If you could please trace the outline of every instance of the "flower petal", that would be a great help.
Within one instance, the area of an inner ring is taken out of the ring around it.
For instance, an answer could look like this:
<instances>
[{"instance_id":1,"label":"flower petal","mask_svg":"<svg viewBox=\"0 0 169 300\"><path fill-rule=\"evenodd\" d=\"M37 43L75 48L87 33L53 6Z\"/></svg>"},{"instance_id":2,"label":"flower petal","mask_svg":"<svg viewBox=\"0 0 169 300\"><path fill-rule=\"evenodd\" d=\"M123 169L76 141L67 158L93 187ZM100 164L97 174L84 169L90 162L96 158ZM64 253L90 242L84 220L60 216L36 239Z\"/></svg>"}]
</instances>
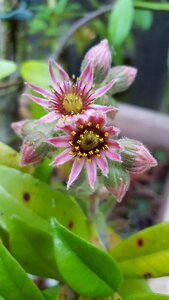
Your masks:
<instances>
[{"instance_id":1,"label":"flower petal","mask_svg":"<svg viewBox=\"0 0 169 300\"><path fill-rule=\"evenodd\" d=\"M89 182L90 185L92 189L94 189L94 185L96 180L96 163L94 159L92 159L90 163L88 162L86 162L86 169Z\"/></svg>"},{"instance_id":2,"label":"flower petal","mask_svg":"<svg viewBox=\"0 0 169 300\"><path fill-rule=\"evenodd\" d=\"M47 90L42 88L30 83L27 83L28 87L29 87L38 93L46 97L50 97L49 98L54 96L53 93Z\"/></svg>"},{"instance_id":3,"label":"flower petal","mask_svg":"<svg viewBox=\"0 0 169 300\"><path fill-rule=\"evenodd\" d=\"M54 61L53 62L53 63L56 67L60 75L63 80L68 81L70 80L69 76L65 70L57 63Z\"/></svg>"},{"instance_id":4,"label":"flower petal","mask_svg":"<svg viewBox=\"0 0 169 300\"><path fill-rule=\"evenodd\" d=\"M106 127L105 130L107 133L108 131L109 137L117 136L120 132L121 131L117 128L113 126L109 126L111 127Z\"/></svg>"},{"instance_id":5,"label":"flower petal","mask_svg":"<svg viewBox=\"0 0 169 300\"><path fill-rule=\"evenodd\" d=\"M49 71L52 82L53 85L56 91L59 92L60 91L59 88L58 83L59 81L54 73L53 68L53 64L56 63L52 60L50 60L49 63Z\"/></svg>"},{"instance_id":6,"label":"flower petal","mask_svg":"<svg viewBox=\"0 0 169 300\"><path fill-rule=\"evenodd\" d=\"M61 118L61 114L57 113L53 111L51 112L49 112L49 113L38 120L34 122L37 124L46 123L44 122L48 123L46 122L51 122L58 119L60 116Z\"/></svg>"},{"instance_id":7,"label":"flower petal","mask_svg":"<svg viewBox=\"0 0 169 300\"><path fill-rule=\"evenodd\" d=\"M116 153L117 152L110 151L106 150L108 151L105 151L105 155L111 160L115 161L122 162L120 154Z\"/></svg>"},{"instance_id":8,"label":"flower petal","mask_svg":"<svg viewBox=\"0 0 169 300\"><path fill-rule=\"evenodd\" d=\"M100 157L101 158L96 158L97 165L98 165L102 172L104 176L107 176L108 174L108 163L106 158L104 154L102 153Z\"/></svg>"},{"instance_id":9,"label":"flower petal","mask_svg":"<svg viewBox=\"0 0 169 300\"><path fill-rule=\"evenodd\" d=\"M92 65L89 63L85 68L82 73L81 72L80 78L82 78L82 83L84 83L86 87L86 90L89 90L91 88L93 81L93 74Z\"/></svg>"},{"instance_id":10,"label":"flower petal","mask_svg":"<svg viewBox=\"0 0 169 300\"><path fill-rule=\"evenodd\" d=\"M60 136L58 137L54 137L50 138L47 140L49 144L51 144L57 147L67 147L69 146L68 142L70 141L70 137L66 136Z\"/></svg>"},{"instance_id":11,"label":"flower petal","mask_svg":"<svg viewBox=\"0 0 169 300\"><path fill-rule=\"evenodd\" d=\"M76 180L80 173L84 164L84 160L83 158L79 161L77 161L77 159L74 160L71 171L69 177L67 184L67 188L69 188L75 180Z\"/></svg>"},{"instance_id":12,"label":"flower petal","mask_svg":"<svg viewBox=\"0 0 169 300\"><path fill-rule=\"evenodd\" d=\"M108 142L109 148L113 150L115 148L121 150L123 150L123 148L118 141L110 139L108 139Z\"/></svg>"},{"instance_id":13,"label":"flower petal","mask_svg":"<svg viewBox=\"0 0 169 300\"><path fill-rule=\"evenodd\" d=\"M55 160L50 164L53 166L57 166L65 163L66 162L70 161L75 155L74 156L68 153L73 149L69 147L69 148L64 151L55 157Z\"/></svg>"},{"instance_id":14,"label":"flower petal","mask_svg":"<svg viewBox=\"0 0 169 300\"><path fill-rule=\"evenodd\" d=\"M96 90L94 94L91 96L90 100L92 100L99 97L103 96L117 81L117 79L110 81L108 84Z\"/></svg>"},{"instance_id":15,"label":"flower petal","mask_svg":"<svg viewBox=\"0 0 169 300\"><path fill-rule=\"evenodd\" d=\"M100 112L105 113L112 111L117 112L118 110L118 108L110 106L99 105L97 104L94 104L90 105L91 110L92 108Z\"/></svg>"},{"instance_id":16,"label":"flower petal","mask_svg":"<svg viewBox=\"0 0 169 300\"><path fill-rule=\"evenodd\" d=\"M23 94L23 96L25 96L29 98L36 103L44 107L44 108L48 108L49 104L49 103L46 99L37 97L30 94L25 94L27 93Z\"/></svg>"}]
</instances>

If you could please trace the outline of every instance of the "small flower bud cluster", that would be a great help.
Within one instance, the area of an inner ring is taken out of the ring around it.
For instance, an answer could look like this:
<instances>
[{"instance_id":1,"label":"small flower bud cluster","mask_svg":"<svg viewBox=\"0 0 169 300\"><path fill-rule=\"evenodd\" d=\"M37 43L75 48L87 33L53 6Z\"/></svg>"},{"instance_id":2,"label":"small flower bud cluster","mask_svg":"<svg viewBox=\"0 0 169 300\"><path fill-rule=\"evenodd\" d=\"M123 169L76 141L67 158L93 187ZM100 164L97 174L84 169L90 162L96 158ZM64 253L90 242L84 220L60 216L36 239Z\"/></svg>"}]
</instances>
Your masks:
<instances>
[{"instance_id":1,"label":"small flower bud cluster","mask_svg":"<svg viewBox=\"0 0 169 300\"><path fill-rule=\"evenodd\" d=\"M122 91L129 87L134 80L137 72L135 68L124 66L120 66L111 68L111 54L107 40L103 41L89 50L83 60L81 76L76 79L73 74L72 81L69 76L59 64L53 61L49 61L49 71L52 83L51 90L47 90L30 83L27 86L35 92L36 96L30 94L26 94L30 99L43 107L47 112L47 114L35 122L29 121L23 121L11 124L14 131L24 140L21 149L21 165L37 164L48 154L51 149L60 148L65 149L55 156L52 166L56 167L70 161L71 163L71 169L66 187L69 188L79 176L83 168L85 168L90 187L94 190L98 168L104 178L104 188L99 190L104 198L109 192L120 202L124 196L129 187L131 173L138 174L156 165L156 162L146 147L140 142L128 139L121 139L119 136L120 131L110 123L107 117L107 113L116 114L117 108L110 105L101 105L94 103L95 99L103 97L108 91L112 94ZM53 67L55 67L60 75L61 81L58 80L54 72ZM95 90L94 88L93 77L97 85L102 84Z\"/></svg>"}]
</instances>

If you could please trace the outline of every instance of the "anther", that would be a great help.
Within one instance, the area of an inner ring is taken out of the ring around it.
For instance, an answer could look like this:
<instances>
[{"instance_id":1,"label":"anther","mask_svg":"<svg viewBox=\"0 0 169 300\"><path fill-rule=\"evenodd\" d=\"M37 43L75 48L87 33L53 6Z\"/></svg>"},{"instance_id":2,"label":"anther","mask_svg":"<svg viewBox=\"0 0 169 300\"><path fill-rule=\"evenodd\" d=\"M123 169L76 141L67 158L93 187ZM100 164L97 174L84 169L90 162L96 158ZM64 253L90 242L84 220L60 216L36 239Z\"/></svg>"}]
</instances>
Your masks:
<instances>
[{"instance_id":1,"label":"anther","mask_svg":"<svg viewBox=\"0 0 169 300\"><path fill-rule=\"evenodd\" d=\"M79 163L81 160L81 158L78 157L77 160Z\"/></svg>"},{"instance_id":2,"label":"anther","mask_svg":"<svg viewBox=\"0 0 169 300\"><path fill-rule=\"evenodd\" d=\"M81 133L80 138L83 139L84 137L83 133L82 135Z\"/></svg>"},{"instance_id":3,"label":"anther","mask_svg":"<svg viewBox=\"0 0 169 300\"><path fill-rule=\"evenodd\" d=\"M108 145L106 145L104 146L107 151L109 149Z\"/></svg>"},{"instance_id":4,"label":"anther","mask_svg":"<svg viewBox=\"0 0 169 300\"><path fill-rule=\"evenodd\" d=\"M88 156L87 155L85 152L81 155L84 157Z\"/></svg>"},{"instance_id":5,"label":"anther","mask_svg":"<svg viewBox=\"0 0 169 300\"><path fill-rule=\"evenodd\" d=\"M87 159L87 163L91 163L91 159Z\"/></svg>"},{"instance_id":6,"label":"anther","mask_svg":"<svg viewBox=\"0 0 169 300\"><path fill-rule=\"evenodd\" d=\"M69 145L72 146L73 146L73 142L71 141L69 141Z\"/></svg>"},{"instance_id":7,"label":"anther","mask_svg":"<svg viewBox=\"0 0 169 300\"><path fill-rule=\"evenodd\" d=\"M99 129L100 127L100 125L98 124L96 124L96 128Z\"/></svg>"},{"instance_id":8,"label":"anther","mask_svg":"<svg viewBox=\"0 0 169 300\"><path fill-rule=\"evenodd\" d=\"M68 154L73 155L73 152L71 151L68 152L70 153Z\"/></svg>"},{"instance_id":9,"label":"anther","mask_svg":"<svg viewBox=\"0 0 169 300\"><path fill-rule=\"evenodd\" d=\"M96 155L99 159L101 155L99 154Z\"/></svg>"},{"instance_id":10,"label":"anther","mask_svg":"<svg viewBox=\"0 0 169 300\"><path fill-rule=\"evenodd\" d=\"M94 154L92 149L91 151L90 149L89 154L92 155Z\"/></svg>"},{"instance_id":11,"label":"anther","mask_svg":"<svg viewBox=\"0 0 169 300\"><path fill-rule=\"evenodd\" d=\"M75 79L75 75L73 73L72 78L73 79Z\"/></svg>"},{"instance_id":12,"label":"anther","mask_svg":"<svg viewBox=\"0 0 169 300\"><path fill-rule=\"evenodd\" d=\"M92 122L88 122L87 124L90 128L92 126Z\"/></svg>"},{"instance_id":13,"label":"anther","mask_svg":"<svg viewBox=\"0 0 169 300\"><path fill-rule=\"evenodd\" d=\"M76 146L75 149L76 151L79 150L79 146Z\"/></svg>"},{"instance_id":14,"label":"anther","mask_svg":"<svg viewBox=\"0 0 169 300\"><path fill-rule=\"evenodd\" d=\"M102 143L104 140L105 139L101 138L98 140Z\"/></svg>"},{"instance_id":15,"label":"anther","mask_svg":"<svg viewBox=\"0 0 169 300\"><path fill-rule=\"evenodd\" d=\"M84 126L82 124L78 126L80 127L78 128L83 129Z\"/></svg>"},{"instance_id":16,"label":"anther","mask_svg":"<svg viewBox=\"0 0 169 300\"><path fill-rule=\"evenodd\" d=\"M101 150L97 149L96 148L95 153L99 153L100 151Z\"/></svg>"},{"instance_id":17,"label":"anther","mask_svg":"<svg viewBox=\"0 0 169 300\"><path fill-rule=\"evenodd\" d=\"M82 153L80 151L76 154L79 156L82 156Z\"/></svg>"},{"instance_id":18,"label":"anther","mask_svg":"<svg viewBox=\"0 0 169 300\"><path fill-rule=\"evenodd\" d=\"M73 131L70 133L74 136L77 134L75 133L77 132Z\"/></svg>"},{"instance_id":19,"label":"anther","mask_svg":"<svg viewBox=\"0 0 169 300\"><path fill-rule=\"evenodd\" d=\"M108 131L107 133L106 131L104 134L105 137L108 137L109 135Z\"/></svg>"},{"instance_id":20,"label":"anther","mask_svg":"<svg viewBox=\"0 0 169 300\"><path fill-rule=\"evenodd\" d=\"M80 144L81 144L82 141L81 140L77 140L77 143Z\"/></svg>"}]
</instances>

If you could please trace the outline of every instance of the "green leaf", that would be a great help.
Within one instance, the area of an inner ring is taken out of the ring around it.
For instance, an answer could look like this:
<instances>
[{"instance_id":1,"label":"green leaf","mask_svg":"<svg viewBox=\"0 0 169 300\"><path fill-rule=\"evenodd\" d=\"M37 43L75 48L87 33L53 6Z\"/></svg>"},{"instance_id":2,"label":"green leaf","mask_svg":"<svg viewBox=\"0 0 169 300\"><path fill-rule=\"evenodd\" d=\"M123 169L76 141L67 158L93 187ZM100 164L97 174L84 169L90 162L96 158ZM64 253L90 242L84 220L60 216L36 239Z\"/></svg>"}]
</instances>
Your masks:
<instances>
[{"instance_id":1,"label":"green leaf","mask_svg":"<svg viewBox=\"0 0 169 300\"><path fill-rule=\"evenodd\" d=\"M110 15L108 29L109 40L110 44L116 47L120 46L125 40L127 37L131 29L133 21L134 14L133 3L132 5L132 0L117 0L114 5L112 11Z\"/></svg>"},{"instance_id":2,"label":"green leaf","mask_svg":"<svg viewBox=\"0 0 169 300\"><path fill-rule=\"evenodd\" d=\"M47 278L60 279L61 277L59 274L54 254L54 249L52 239L50 232L46 232L27 223L23 220L18 219L17 217L13 217L13 219L9 227L10 239L9 243L10 245L10 250L12 254L19 262L27 272L31 273L38 276Z\"/></svg>"},{"instance_id":3,"label":"green leaf","mask_svg":"<svg viewBox=\"0 0 169 300\"><path fill-rule=\"evenodd\" d=\"M0 80L1 80L15 72L17 68L17 66L14 62L6 60L2 60L1 58L0 63Z\"/></svg>"},{"instance_id":4,"label":"green leaf","mask_svg":"<svg viewBox=\"0 0 169 300\"><path fill-rule=\"evenodd\" d=\"M19 164L19 153L7 145L1 142L0 143L0 165L2 165L16 169L21 170L23 172L33 173L34 170L33 167L21 167Z\"/></svg>"},{"instance_id":5,"label":"green leaf","mask_svg":"<svg viewBox=\"0 0 169 300\"><path fill-rule=\"evenodd\" d=\"M70 229L77 234L87 239L88 235L87 221L80 207L76 202L74 198L65 193L53 190L48 185L41 181L28 174L4 166L0 166L0 185L4 187L9 193L25 207L30 209L49 222L52 216L57 218L62 224Z\"/></svg>"},{"instance_id":6,"label":"green leaf","mask_svg":"<svg viewBox=\"0 0 169 300\"><path fill-rule=\"evenodd\" d=\"M149 29L152 25L153 21L153 16L152 12L145 10L135 10L134 21L136 26L140 28L140 29L145 31Z\"/></svg>"},{"instance_id":7,"label":"green leaf","mask_svg":"<svg viewBox=\"0 0 169 300\"><path fill-rule=\"evenodd\" d=\"M43 296L42 295L38 289L28 277L24 270L21 267L14 259L2 244L1 242L0 244L0 294L8 300L40 300L44 300Z\"/></svg>"},{"instance_id":8,"label":"green leaf","mask_svg":"<svg viewBox=\"0 0 169 300\"><path fill-rule=\"evenodd\" d=\"M10 250L12 253L28 273L29 273L43 277L58 279L60 276L58 272L54 256L53 240L51 234L51 229L49 224L42 219L37 215L27 208L25 208L0 186L0 225L4 228L9 232L10 240L9 239Z\"/></svg>"},{"instance_id":9,"label":"green leaf","mask_svg":"<svg viewBox=\"0 0 169 300\"><path fill-rule=\"evenodd\" d=\"M20 71L22 76L24 80L33 84L40 86L44 88L49 88L49 86L51 83L50 77L48 69L48 64L42 61L30 60L23 63L22 63ZM55 70L54 70L56 77L60 78L59 77L58 72Z\"/></svg>"},{"instance_id":10,"label":"green leaf","mask_svg":"<svg viewBox=\"0 0 169 300\"><path fill-rule=\"evenodd\" d=\"M127 296L135 294L146 293L151 292L151 291L148 285L146 280L144 279L136 279L124 278L124 280L118 291L118 293L122 296Z\"/></svg>"},{"instance_id":11,"label":"green leaf","mask_svg":"<svg viewBox=\"0 0 169 300\"><path fill-rule=\"evenodd\" d=\"M59 297L62 291L63 286L61 284L57 284L59 285L49 288L47 288L47 289L43 291L43 295L46 300L55 300L59 299Z\"/></svg>"},{"instance_id":12,"label":"green leaf","mask_svg":"<svg viewBox=\"0 0 169 300\"><path fill-rule=\"evenodd\" d=\"M163 300L167 299L165 300L169 299L169 296L167 295L156 294L150 293L146 293L144 294L145 293L136 295L135 294L130 296L124 297L123 300Z\"/></svg>"},{"instance_id":13,"label":"green leaf","mask_svg":"<svg viewBox=\"0 0 169 300\"><path fill-rule=\"evenodd\" d=\"M166 222L159 225L156 225L141 231L133 235L121 243L115 248L111 252L114 258L121 262L120 266L121 266L124 274L129 277L146 277L144 278L153 277L167 276L169 272L169 241L168 237L169 233L169 222Z\"/></svg>"},{"instance_id":14,"label":"green leaf","mask_svg":"<svg viewBox=\"0 0 169 300\"><path fill-rule=\"evenodd\" d=\"M54 236L55 254L56 260L58 267L60 273L69 286L81 295L95 297L103 296L108 296L112 294L113 290L117 290L122 281L122 275L120 270L115 260L114 260L107 254L101 250L90 244L69 231L60 224L54 219L52 219L53 235ZM76 270L73 273L72 270Z\"/></svg>"}]
</instances>

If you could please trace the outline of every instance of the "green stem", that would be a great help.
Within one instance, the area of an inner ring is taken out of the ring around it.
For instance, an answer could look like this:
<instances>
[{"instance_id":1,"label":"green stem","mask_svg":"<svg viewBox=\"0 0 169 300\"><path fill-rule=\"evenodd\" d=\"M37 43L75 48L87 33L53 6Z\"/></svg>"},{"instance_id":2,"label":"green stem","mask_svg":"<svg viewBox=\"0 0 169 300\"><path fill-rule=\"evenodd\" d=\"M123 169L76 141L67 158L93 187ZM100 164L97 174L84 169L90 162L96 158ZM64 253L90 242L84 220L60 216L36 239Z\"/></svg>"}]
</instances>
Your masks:
<instances>
[{"instance_id":1,"label":"green stem","mask_svg":"<svg viewBox=\"0 0 169 300\"><path fill-rule=\"evenodd\" d=\"M151 2L147 3L149 2L139 1L134 1L133 4L135 8L152 10L163 11L169 11L169 3L157 3Z\"/></svg>"}]
</instances>

